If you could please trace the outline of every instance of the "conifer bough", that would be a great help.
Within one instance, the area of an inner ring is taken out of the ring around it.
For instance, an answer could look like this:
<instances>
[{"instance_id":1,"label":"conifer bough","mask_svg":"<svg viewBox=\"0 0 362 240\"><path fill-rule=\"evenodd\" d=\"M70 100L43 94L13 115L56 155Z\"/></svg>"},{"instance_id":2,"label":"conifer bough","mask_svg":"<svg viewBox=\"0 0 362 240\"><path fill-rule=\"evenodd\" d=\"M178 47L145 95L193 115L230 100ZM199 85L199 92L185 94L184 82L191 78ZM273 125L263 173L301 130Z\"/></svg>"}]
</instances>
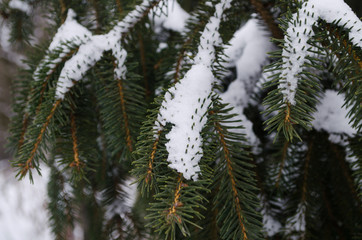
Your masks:
<instances>
[{"instance_id":1,"label":"conifer bough","mask_svg":"<svg viewBox=\"0 0 362 240\"><path fill-rule=\"evenodd\" d=\"M201 0L190 13L185 12L176 0L110 1L60 1L61 11L56 0L44 7L42 0L25 2L12 0L0 2L0 10L22 20L31 16L32 9L45 7L51 22L52 40L34 48L34 53L27 60L28 68L15 83L14 115L11 128L10 147L14 152L13 166L17 168L19 179L29 175L31 182L34 169L41 174L40 167L51 169L48 188L50 223L55 239L71 239L76 225L83 230L85 239L265 239L356 239L361 236L361 116L361 95L362 22L342 0L270 1ZM26 26L11 29L16 33ZM268 42L271 35L274 43Z\"/></svg>"}]
</instances>

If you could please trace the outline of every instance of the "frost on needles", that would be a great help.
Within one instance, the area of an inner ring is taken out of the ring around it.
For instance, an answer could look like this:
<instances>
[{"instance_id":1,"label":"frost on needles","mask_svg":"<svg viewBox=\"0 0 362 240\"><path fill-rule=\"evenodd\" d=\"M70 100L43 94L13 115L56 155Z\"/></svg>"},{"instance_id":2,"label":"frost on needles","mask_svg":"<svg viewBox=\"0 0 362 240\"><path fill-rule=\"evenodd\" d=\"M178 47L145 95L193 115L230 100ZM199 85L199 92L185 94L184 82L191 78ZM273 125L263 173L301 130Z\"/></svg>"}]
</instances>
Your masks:
<instances>
[{"instance_id":1,"label":"frost on needles","mask_svg":"<svg viewBox=\"0 0 362 240\"><path fill-rule=\"evenodd\" d=\"M215 78L212 71L215 58L215 46L221 46L222 42L218 30L225 10L231 7L231 0L225 0L215 5L215 13L210 19L201 35L197 54L192 60L192 66L182 79L173 86L169 90L165 95L156 123L157 130L162 130L166 123L173 124L172 128L166 137L169 141L166 145L168 156L169 167L174 169L183 174L185 179L190 179L197 180L200 171L199 162L203 155L202 145L203 141L201 136L201 132L207 120L207 111L211 104L211 99L212 89Z\"/></svg>"}]
</instances>

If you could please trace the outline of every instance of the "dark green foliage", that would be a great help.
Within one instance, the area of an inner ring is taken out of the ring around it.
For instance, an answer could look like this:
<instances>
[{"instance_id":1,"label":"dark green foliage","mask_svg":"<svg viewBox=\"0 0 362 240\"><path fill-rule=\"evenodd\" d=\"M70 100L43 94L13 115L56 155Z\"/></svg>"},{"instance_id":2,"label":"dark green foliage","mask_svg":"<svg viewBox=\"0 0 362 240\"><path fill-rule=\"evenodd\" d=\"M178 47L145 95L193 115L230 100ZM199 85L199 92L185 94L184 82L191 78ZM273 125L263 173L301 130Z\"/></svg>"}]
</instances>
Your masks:
<instances>
[{"instance_id":1,"label":"dark green foliage","mask_svg":"<svg viewBox=\"0 0 362 240\"><path fill-rule=\"evenodd\" d=\"M177 32L163 28L158 32L153 31L152 11L168 4L166 0L148 1L148 7L140 11L141 17L119 36L120 45L127 53L125 78L117 79L115 72L117 66L113 51L104 51L101 59L94 63L62 98L56 98L55 93L61 71L84 43L64 42L52 51L47 50L51 39L46 39L30 50L27 65L14 83L14 116L12 120L9 146L15 157L12 163L19 179L42 173L41 168L50 167L50 177L48 186L50 223L55 239L71 239L75 228L80 226L85 239L198 239L236 239L247 240L270 239L357 239L362 235L361 188L362 149L361 124L362 77L361 72L362 50L351 42L349 35L351 30L338 25L338 20L329 23L320 18L312 28L313 36L308 39L309 48L301 72L294 77L298 79L294 104L286 101L280 85L284 81L281 74L285 58L282 54L283 49L288 49L288 24L293 21L293 14L301 8L304 1L231 1L231 7L222 13L219 31L222 43L210 55L213 63L209 66L215 81L208 96L211 102L204 115L207 120L201 131L203 155L199 163L200 171L196 182L169 166L167 144L169 140L167 135L174 126L169 122L160 128L157 122L166 94L181 81L195 63L195 57L199 51L202 34L220 0L178 1L192 10L184 33ZM275 51L270 53L265 71L250 77L250 81L261 83L263 76L270 76L263 88L257 84L247 94L253 98L242 112L253 124L253 130L260 142L254 146L248 146L247 136L241 133L244 129L240 116L220 96L235 78L236 67L227 68L224 48L242 24L253 16L255 10L262 27L270 31L276 44ZM66 19L68 8L75 11L77 21L96 35L106 34L144 1L94 0L84 1L78 0L42 1L27 1L32 9L42 9L50 21L47 31L51 37ZM311 122L318 103L328 88L344 94L346 107L350 107L349 117L357 133L353 136L341 133L332 134L314 129ZM26 45L32 31L33 16L9 8L7 0L0 4L0 16L7 16L12 26L12 40ZM281 227L270 232L268 220ZM344 140L337 143L332 139L336 136ZM168 47L159 50L160 43Z\"/></svg>"},{"instance_id":2,"label":"dark green foliage","mask_svg":"<svg viewBox=\"0 0 362 240\"><path fill-rule=\"evenodd\" d=\"M217 218L218 223L220 227L220 235L222 239L261 239L261 218L260 214L257 210L259 209L258 200L256 193L260 190L256 187L255 176L255 167L248 149L250 147L243 145L246 140L238 131L239 126L235 127L227 127L232 121L233 115L228 115L228 110L226 106L216 102L214 112L213 121L215 129L215 134L218 139L218 145L221 145L221 149L216 153L219 161L215 169L215 177L213 185L217 192L214 200L215 206L219 211Z\"/></svg>"}]
</instances>

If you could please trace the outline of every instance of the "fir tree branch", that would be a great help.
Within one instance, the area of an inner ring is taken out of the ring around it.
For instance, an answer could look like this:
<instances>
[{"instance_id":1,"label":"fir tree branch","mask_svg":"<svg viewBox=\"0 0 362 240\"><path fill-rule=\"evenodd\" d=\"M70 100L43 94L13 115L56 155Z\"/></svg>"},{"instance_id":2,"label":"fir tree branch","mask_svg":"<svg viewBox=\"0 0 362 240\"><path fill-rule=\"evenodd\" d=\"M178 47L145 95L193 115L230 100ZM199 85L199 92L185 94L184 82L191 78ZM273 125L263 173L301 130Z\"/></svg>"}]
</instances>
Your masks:
<instances>
[{"instance_id":1,"label":"fir tree branch","mask_svg":"<svg viewBox=\"0 0 362 240\"><path fill-rule=\"evenodd\" d=\"M117 84L119 92L120 97L121 105L123 116L124 122L124 126L126 133L126 138L127 146L130 152L134 151L133 150L133 145L131 136L129 127L128 118L126 111L124 95L123 91L122 80L119 79Z\"/></svg>"},{"instance_id":2,"label":"fir tree branch","mask_svg":"<svg viewBox=\"0 0 362 240\"><path fill-rule=\"evenodd\" d=\"M305 204L307 196L307 190L308 180L309 168L311 157L312 152L314 151L313 146L314 142L314 138L312 138L309 143L306 158L303 174L302 192L302 200L301 198L302 204Z\"/></svg>"},{"instance_id":3,"label":"fir tree branch","mask_svg":"<svg viewBox=\"0 0 362 240\"><path fill-rule=\"evenodd\" d=\"M362 68L362 61L360 57L357 53L353 48L353 45L345 39L340 39L342 38L340 34L338 33L336 28L335 28L330 24L326 24L326 28L328 31L330 35L332 35L337 38L341 42L343 46L356 62L359 66L361 70ZM342 58L342 56L337 55L338 58ZM331 49L333 53L337 54L336 53L336 52ZM323 40L321 44L325 45L324 42Z\"/></svg>"},{"instance_id":4,"label":"fir tree branch","mask_svg":"<svg viewBox=\"0 0 362 240\"><path fill-rule=\"evenodd\" d=\"M38 114L40 110L41 105L43 101L46 88L48 85L50 79L53 75L59 66L64 63L64 61L74 54L78 49L78 47L74 49L73 49L67 54L63 57L62 57L60 61L56 63L52 69L49 72L45 78L40 91L39 94L40 96L38 97L39 101L36 108L36 114ZM22 146L24 142L24 138L30 119L29 120L30 117L28 112L26 112L24 116L22 131L18 145L18 150ZM26 104L28 107L30 104L30 100L31 100L30 96L34 96L37 93L35 88L33 87L30 91L31 93Z\"/></svg>"},{"instance_id":5,"label":"fir tree branch","mask_svg":"<svg viewBox=\"0 0 362 240\"><path fill-rule=\"evenodd\" d=\"M117 9L120 15L122 13L123 11L122 5L120 0L116 0Z\"/></svg>"},{"instance_id":6,"label":"fir tree branch","mask_svg":"<svg viewBox=\"0 0 362 240\"><path fill-rule=\"evenodd\" d=\"M145 51L144 42L141 34L139 32L138 34L139 44L139 48L141 60L142 71L144 80L144 84L146 93L146 98L149 98L151 93L149 86L149 82L147 75L147 69L146 60Z\"/></svg>"},{"instance_id":7,"label":"fir tree branch","mask_svg":"<svg viewBox=\"0 0 362 240\"><path fill-rule=\"evenodd\" d=\"M340 226L340 224L338 224L338 220L334 215L332 209L331 203L327 195L325 185L322 186L324 186L322 192L322 196L325 204L324 204L327 210L327 213L329 217L332 221L334 226L338 233L341 240L345 240L346 239Z\"/></svg>"},{"instance_id":8,"label":"fir tree branch","mask_svg":"<svg viewBox=\"0 0 362 240\"><path fill-rule=\"evenodd\" d=\"M69 58L76 52L78 51L79 47L74 48L76 49L71 49L69 53L68 53L63 57L62 57L60 61L56 63L52 69L50 70L45 79L43 83L42 88L40 91L39 103L36 109L36 113L38 113L40 109L41 104L43 100L45 91L47 86L50 79L53 75L59 66L60 66ZM35 90L34 88L33 90Z\"/></svg>"},{"instance_id":9,"label":"fir tree branch","mask_svg":"<svg viewBox=\"0 0 362 240\"><path fill-rule=\"evenodd\" d=\"M150 182L152 178L153 163L154 163L156 151L157 151L157 147L159 142L159 138L162 132L163 131L158 131L156 140L154 141L150 158L148 165L147 174L145 180L146 184L150 183Z\"/></svg>"},{"instance_id":10,"label":"fir tree branch","mask_svg":"<svg viewBox=\"0 0 362 240\"><path fill-rule=\"evenodd\" d=\"M20 177L23 178L27 173L30 168L34 168L33 161L34 157L43 138L45 131L46 131L49 124L53 117L58 106L60 105L61 101L60 99L56 101L47 117L45 122L42 127L40 133L37 138L29 157L25 163L20 163L19 166L21 169L20 173Z\"/></svg>"},{"instance_id":11,"label":"fir tree branch","mask_svg":"<svg viewBox=\"0 0 362 240\"><path fill-rule=\"evenodd\" d=\"M25 114L23 121L21 133L19 142L18 143L18 149L20 149L24 142L24 139L25 133L29 123L29 115L30 114L26 113Z\"/></svg>"},{"instance_id":12,"label":"fir tree branch","mask_svg":"<svg viewBox=\"0 0 362 240\"><path fill-rule=\"evenodd\" d=\"M129 27L127 31L122 33L122 39L125 39L132 30L133 29L134 29L137 24L138 23L144 19L146 17L147 17L151 10L155 7L161 2L164 0L155 0L157 1L153 1L153 2L150 6L145 9L142 15L139 19L139 20L135 22Z\"/></svg>"},{"instance_id":13,"label":"fir tree branch","mask_svg":"<svg viewBox=\"0 0 362 240\"><path fill-rule=\"evenodd\" d=\"M65 0L59 0L59 1L61 8L61 24L63 24L65 22L66 18L67 4L66 6Z\"/></svg>"},{"instance_id":14,"label":"fir tree branch","mask_svg":"<svg viewBox=\"0 0 362 240\"><path fill-rule=\"evenodd\" d=\"M122 79L117 79L117 84L120 102L121 104L122 115L124 120L124 125L126 136L126 143L129 150L131 153L133 150L133 144L131 135L129 127L129 123L128 116L126 110L126 103L125 99L124 94L123 82ZM114 69L116 69L117 65L116 66L115 58L113 62Z\"/></svg>"},{"instance_id":15,"label":"fir tree branch","mask_svg":"<svg viewBox=\"0 0 362 240\"><path fill-rule=\"evenodd\" d=\"M235 178L233 174L233 170L231 161L230 156L230 152L225 140L225 135L224 137L223 131L219 123L215 121L215 127L218 133L220 142L221 142L224 154L224 156L226 160L227 167L227 171L229 176L232 188L235 209L238 217L240 228L241 226L242 232L242 239L244 240L248 240L245 227L244 224L244 219L242 215L241 214L242 208L241 210L240 201L238 195L238 191L236 185Z\"/></svg>"},{"instance_id":16,"label":"fir tree branch","mask_svg":"<svg viewBox=\"0 0 362 240\"><path fill-rule=\"evenodd\" d=\"M204 21L200 21L193 30L191 34L188 34L188 38L187 39L182 46L182 47L179 52L176 63L175 71L174 75L174 79L173 83L177 83L179 80L180 76L180 72L182 68L182 60L184 59L186 51L187 51L189 46L195 38L196 35L199 34L200 29L202 29L202 25L203 27L205 23Z\"/></svg>"},{"instance_id":17,"label":"fir tree branch","mask_svg":"<svg viewBox=\"0 0 362 240\"><path fill-rule=\"evenodd\" d=\"M278 174L275 186L277 187L275 188L279 188L280 181L282 176L282 172L284 168L285 163L287 155L287 151L289 146L289 143L291 142L285 141L282 152L282 158L281 160Z\"/></svg>"},{"instance_id":18,"label":"fir tree branch","mask_svg":"<svg viewBox=\"0 0 362 240\"><path fill-rule=\"evenodd\" d=\"M349 189L352 195L355 199L358 205L359 212L362 214L361 200L358 196L358 193L357 193L355 184L352 178L344 157L340 150L339 150L337 145L331 142L329 142L330 146L331 147L333 152L338 160L339 166L348 184Z\"/></svg>"},{"instance_id":19,"label":"fir tree branch","mask_svg":"<svg viewBox=\"0 0 362 240\"><path fill-rule=\"evenodd\" d=\"M179 201L181 196L180 192L182 188L183 187L188 186L183 183L183 178L182 173L179 173L178 180L176 186L176 188L174 194L173 202L170 208L169 209L166 219L169 220L176 218L176 219L180 224L182 221L182 220L180 216L176 213L178 207L182 207L184 205Z\"/></svg>"},{"instance_id":20,"label":"fir tree branch","mask_svg":"<svg viewBox=\"0 0 362 240\"><path fill-rule=\"evenodd\" d=\"M70 163L69 166L76 169L79 172L84 166L84 164L80 161L79 156L78 142L76 132L77 129L76 126L75 116L73 112L71 114L71 131L73 147L74 158L73 162Z\"/></svg>"},{"instance_id":21,"label":"fir tree branch","mask_svg":"<svg viewBox=\"0 0 362 240\"><path fill-rule=\"evenodd\" d=\"M90 1L95 12L96 24L96 33L100 33L102 30L102 26L100 12L99 5L100 3L96 0L87 0Z\"/></svg>"},{"instance_id":22,"label":"fir tree branch","mask_svg":"<svg viewBox=\"0 0 362 240\"><path fill-rule=\"evenodd\" d=\"M151 10L159 4L163 0L153 1L151 2L144 0L142 4L138 5L134 10L130 12L110 30L107 34L90 36L85 43L80 46L78 51L67 63L63 68L60 74L58 84L57 82L56 98L60 99L64 98L64 94L73 86L72 82L81 80L86 72L93 67L96 63L100 61L105 52L111 51L117 60L117 67L115 73L119 79L120 78L125 77L127 70L124 65L127 55L127 53L121 44L125 39L136 26L140 22L147 16ZM82 71L79 71L78 65L83 63ZM93 54L89 53L88 49L94 49ZM104 44L100 45L100 42L107 42Z\"/></svg>"}]
</instances>

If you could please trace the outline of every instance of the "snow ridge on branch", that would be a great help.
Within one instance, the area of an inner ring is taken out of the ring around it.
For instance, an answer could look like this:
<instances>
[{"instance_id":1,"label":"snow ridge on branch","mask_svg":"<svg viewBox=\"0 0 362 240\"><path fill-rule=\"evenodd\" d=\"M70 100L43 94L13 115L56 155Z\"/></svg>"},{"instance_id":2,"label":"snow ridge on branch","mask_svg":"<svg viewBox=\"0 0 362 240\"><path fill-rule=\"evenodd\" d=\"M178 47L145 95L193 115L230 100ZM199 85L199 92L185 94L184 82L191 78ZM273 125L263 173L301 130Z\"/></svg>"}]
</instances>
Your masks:
<instances>
[{"instance_id":1,"label":"snow ridge on branch","mask_svg":"<svg viewBox=\"0 0 362 240\"><path fill-rule=\"evenodd\" d=\"M83 78L86 72L96 64L101 58L105 51L111 51L115 59L116 66L114 75L116 79L124 79L126 74L127 69L124 63L127 57L127 53L122 46L121 41L123 36L141 20L146 15L145 12L155 6L161 0L155 1L144 0L140 5L136 6L134 10L132 11L110 31L106 34L100 35L91 35L84 44L80 45L77 53L69 60L65 64L60 74L56 91L56 99L64 99L64 94L68 92L70 88L74 85L74 81L78 81Z\"/></svg>"},{"instance_id":2,"label":"snow ridge on branch","mask_svg":"<svg viewBox=\"0 0 362 240\"><path fill-rule=\"evenodd\" d=\"M284 96L284 101L294 105L296 104L295 95L298 84L299 75L303 72L304 68L302 67L306 60L307 56L311 54L312 47L307 41L314 36L313 27L320 18L330 23L336 23L337 25L349 30L349 35L352 43L359 47L362 47L362 23L346 3L342 0L310 0L304 2L298 12L293 14L292 18L288 25L287 33L284 38L285 43L282 54L284 61L281 73L281 81L278 87L281 89Z\"/></svg>"},{"instance_id":3,"label":"snow ridge on branch","mask_svg":"<svg viewBox=\"0 0 362 240\"><path fill-rule=\"evenodd\" d=\"M212 87L215 80L212 69L215 58L215 46L221 46L222 43L218 29L223 16L224 11L231 7L231 0L225 0L215 5L215 13L210 19L201 35L197 53L192 62L192 67L179 82L169 89L162 103L156 124L157 130L162 130L166 123L174 124L172 128L166 137L169 141L166 145L168 156L169 167L174 169L183 174L186 179L192 179L196 181L198 177L198 172L200 172L199 162L203 155L201 132L207 121L207 111L211 104Z\"/></svg>"}]
</instances>

